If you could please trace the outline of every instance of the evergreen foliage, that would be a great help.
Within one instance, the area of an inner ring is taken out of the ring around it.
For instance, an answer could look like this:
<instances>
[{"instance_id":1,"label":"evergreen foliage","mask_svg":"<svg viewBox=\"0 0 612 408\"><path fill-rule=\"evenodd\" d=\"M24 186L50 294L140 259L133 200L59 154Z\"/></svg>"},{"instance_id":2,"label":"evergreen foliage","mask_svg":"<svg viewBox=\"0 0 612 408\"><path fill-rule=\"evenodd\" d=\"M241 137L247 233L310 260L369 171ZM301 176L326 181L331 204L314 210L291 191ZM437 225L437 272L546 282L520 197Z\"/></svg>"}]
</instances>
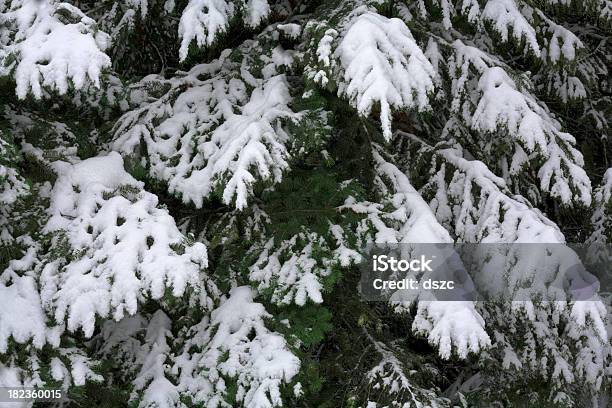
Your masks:
<instances>
[{"instance_id":1,"label":"evergreen foliage","mask_svg":"<svg viewBox=\"0 0 612 408\"><path fill-rule=\"evenodd\" d=\"M585 301L529 301L445 302L422 299L401 303L364 302L357 291L364 246L373 243L567 243L612 244L612 145L609 138L612 2L605 0L326 0L122 0L112 1L0 0L0 386L62 387L73 406L188 407L400 407L491 406L604 407L612 389L612 347L609 340L611 298L597 296ZM472 280L494 280L507 271L488 269Z\"/></svg>"}]
</instances>

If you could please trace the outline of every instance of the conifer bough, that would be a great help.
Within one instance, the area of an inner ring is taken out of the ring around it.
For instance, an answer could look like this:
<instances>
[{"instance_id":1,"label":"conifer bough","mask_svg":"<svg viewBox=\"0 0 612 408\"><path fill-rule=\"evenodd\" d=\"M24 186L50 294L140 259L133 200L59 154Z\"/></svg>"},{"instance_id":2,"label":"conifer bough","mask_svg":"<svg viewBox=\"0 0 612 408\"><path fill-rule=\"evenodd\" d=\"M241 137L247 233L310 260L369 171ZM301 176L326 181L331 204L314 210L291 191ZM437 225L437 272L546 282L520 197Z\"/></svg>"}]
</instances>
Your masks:
<instances>
[{"instance_id":1,"label":"conifer bough","mask_svg":"<svg viewBox=\"0 0 612 408\"><path fill-rule=\"evenodd\" d=\"M363 248L370 243L612 243L612 151L609 139L612 2L605 0L329 0L126 0L110 1L0 0L0 387L61 388L73 406L190 407L400 407L489 406L604 407L611 391L610 297L603 293L585 301L447 302L422 299L402 304L362 302L357 291ZM496 279L525 265L519 262L494 276L472 276L474 280Z\"/></svg>"}]
</instances>

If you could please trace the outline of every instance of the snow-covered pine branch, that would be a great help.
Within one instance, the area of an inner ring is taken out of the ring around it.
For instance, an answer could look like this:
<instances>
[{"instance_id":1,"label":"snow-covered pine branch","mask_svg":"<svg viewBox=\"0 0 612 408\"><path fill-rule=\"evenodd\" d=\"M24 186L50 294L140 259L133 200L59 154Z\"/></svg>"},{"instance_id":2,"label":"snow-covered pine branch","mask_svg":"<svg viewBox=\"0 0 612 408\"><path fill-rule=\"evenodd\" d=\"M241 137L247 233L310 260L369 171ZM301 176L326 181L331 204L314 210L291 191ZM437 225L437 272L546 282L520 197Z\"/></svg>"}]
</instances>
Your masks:
<instances>
[{"instance_id":1,"label":"snow-covered pine branch","mask_svg":"<svg viewBox=\"0 0 612 408\"><path fill-rule=\"evenodd\" d=\"M483 146L484 152L488 152L501 146L510 147L508 154L504 154L498 163L489 163L501 171L506 180L510 181L526 167L534 166L539 182L538 190L546 192L565 205L579 204L588 206L591 202L591 182L583 169L583 156L575 147L575 139L571 134L561 131L559 122L542 106L525 85L518 85L516 80L512 79L500 62L478 49L457 40L452 45L454 52L448 63L454 68L448 70L452 80L451 90L452 100L451 110L468 128L481 134L481 141L475 141ZM455 127L459 125L451 118L444 131L455 137ZM494 140L499 131L505 131L511 136L513 143L507 140ZM539 202L540 197L534 196L528 198ZM516 186L519 191L527 186Z\"/></svg>"},{"instance_id":2,"label":"snow-covered pine branch","mask_svg":"<svg viewBox=\"0 0 612 408\"><path fill-rule=\"evenodd\" d=\"M300 361L290 350L284 338L266 327L265 320L272 317L265 309L263 305L254 301L255 292L250 288L242 286L232 289L229 296L207 317L188 331L182 354L176 356L173 372L180 372L178 383L179 391L188 395L196 402L206 402L230 407L229 401L235 401L245 407L271 407L284 406L281 397L281 387L290 382L299 371ZM237 388L234 395L228 393L228 381L234 382Z\"/></svg>"},{"instance_id":3,"label":"snow-covered pine branch","mask_svg":"<svg viewBox=\"0 0 612 408\"><path fill-rule=\"evenodd\" d=\"M270 12L270 6L266 0L191 0L182 12L179 27L179 36L181 37L180 60L186 60L191 43L195 42L198 47L207 47L214 43L219 34L225 33L231 23L238 18L247 27L255 28L261 24Z\"/></svg>"},{"instance_id":4,"label":"snow-covered pine branch","mask_svg":"<svg viewBox=\"0 0 612 408\"><path fill-rule=\"evenodd\" d=\"M588 244L599 244L612 242L612 169L608 169L604 175L602 182L595 190L594 211L591 219L593 230L588 240Z\"/></svg>"},{"instance_id":5,"label":"snow-covered pine branch","mask_svg":"<svg viewBox=\"0 0 612 408\"><path fill-rule=\"evenodd\" d=\"M50 193L49 219L43 231L49 236L47 254L41 253L41 244L30 242L30 248L19 262L11 264L2 274L3 290L16 293L5 298L30 300L31 316L39 315L40 319L17 320L13 326L3 326L0 339L5 351L7 339L11 337L21 343L33 338L38 348L44 346L47 329L45 312L54 317L56 340L49 340L53 345L64 328L74 332L81 327L87 337L94 333L97 316L119 320L125 315L137 313L138 303L148 298L161 300L168 288L174 296L181 296L190 285L196 290L209 290L205 285L200 286L200 272L207 264L205 246L200 243L188 244L166 211L157 207L157 197L142 190L142 185L125 172L121 158L116 152L106 156L92 158L73 165L63 162L53 163L59 177ZM11 309L2 309L3 320L9 318ZM210 307L213 299L209 298L201 307Z\"/></svg>"},{"instance_id":6,"label":"snow-covered pine branch","mask_svg":"<svg viewBox=\"0 0 612 408\"><path fill-rule=\"evenodd\" d=\"M26 181L20 174L17 168L20 160L19 153L12 139L9 139L9 135L0 130L0 244L7 245L14 240L13 232L13 228L10 222L9 223L11 211L21 198L25 196L30 192L30 188Z\"/></svg>"},{"instance_id":7,"label":"snow-covered pine branch","mask_svg":"<svg viewBox=\"0 0 612 408\"><path fill-rule=\"evenodd\" d=\"M425 162L434 165L429 172L429 183L423 187L423 196L431 198L430 205L438 220L456 235L460 242L503 243L516 243L520 246L482 247L480 274L471 277L482 287L502 288L496 296L510 300L520 296L520 288L528 280L530 291L546 295L550 282L564 280L566 285L580 277L566 274L575 270L572 266L581 262L572 258L570 248L563 248L556 244L565 242L565 238L556 226L522 197L509 195L504 180L492 174L482 162L464 159L461 149L447 147L435 148L426 145L413 135L403 134L420 148L419 155L432 155L432 159ZM569 297L563 302L558 297L556 302L515 301L512 308L506 309L483 303L474 311L483 317L491 337L492 352L487 358L493 357L492 364L499 364L499 357L504 366L531 370L549 375L548 369L532 363L533 355L546 356L554 362L553 373L556 392L560 392L577 378L586 379L597 390L604 374L608 339L605 330L606 309L598 297L586 301L572 302ZM529 258L522 243L541 243L538 251L550 244L547 250L558 257L546 261L546 267ZM515 264L488 265L490 254L500 250L517 252L508 259L518 259ZM543 339L559 335L558 319L566 320L569 324L562 333L568 339L545 343L544 348L537 348ZM569 351L575 338L589 339L583 354L577 355ZM508 328L518 324L526 330L523 334L514 333ZM443 309L443 302L432 302L433 307ZM579 367L584 364L590 365L587 371ZM452 301L451 310L458 310Z\"/></svg>"},{"instance_id":8,"label":"snow-covered pine branch","mask_svg":"<svg viewBox=\"0 0 612 408\"><path fill-rule=\"evenodd\" d=\"M367 377L372 387L371 393L368 397L368 404L376 403L380 401L391 401L392 406L400 406L404 401L408 401L416 406L430 404L438 404L442 405L448 402L445 398L439 395L440 393L435 390L422 388L415 384L411 378L416 374L417 370L407 370L397 356L404 354L373 338L370 334L366 332L366 337L373 346L376 353L380 355L380 361L367 373Z\"/></svg>"},{"instance_id":9,"label":"snow-covered pine branch","mask_svg":"<svg viewBox=\"0 0 612 408\"><path fill-rule=\"evenodd\" d=\"M109 45L109 35L98 30L95 22L71 4L49 0L5 0L0 5L1 28L0 75L13 77L16 83L16 95L23 100L30 92L37 99L42 98L44 89L64 94L71 88L80 89L89 81L99 87L99 78L102 70L110 66L110 59L104 52Z\"/></svg>"},{"instance_id":10,"label":"snow-covered pine branch","mask_svg":"<svg viewBox=\"0 0 612 408\"><path fill-rule=\"evenodd\" d=\"M433 91L433 69L408 28L402 20L395 18L389 19L374 12L370 7L360 6L346 14L345 9L353 5L353 1L344 1L340 9L345 13L331 18L340 21L334 26L324 21L319 23L310 22L306 29L310 35L311 63L305 68L308 78L324 87L336 89L339 95L346 97L362 116L369 116L375 105L380 113L380 119L384 137L389 140L391 136L392 110L413 109L424 110L428 109L428 94Z\"/></svg>"},{"instance_id":11,"label":"snow-covered pine branch","mask_svg":"<svg viewBox=\"0 0 612 408\"><path fill-rule=\"evenodd\" d=\"M602 396L610 385L609 312L597 295L576 302L570 295L546 302L546 296L587 279L573 252L553 256L566 242L587 240L595 250L610 240L609 106L610 0L420 0L416 1L170 0L0 0L0 251L0 386L62 387L75 405L93 405L104 397L110 405L168 408L335 406L389 407L463 405L604 405ZM364 302L356 290L367 244L454 243L478 244L483 253L468 281L504 287L488 302L434 302L425 291L406 302ZM550 255L546 265L519 252L523 244ZM527 282L543 299L515 300ZM495 265L487 247L505 249L507 262Z\"/></svg>"},{"instance_id":12,"label":"snow-covered pine branch","mask_svg":"<svg viewBox=\"0 0 612 408\"><path fill-rule=\"evenodd\" d=\"M372 225L373 233L372 242L392 244L401 243L452 243L453 241L448 232L438 221L428 205L410 183L407 176L378 152L379 146L373 153L378 189L384 198L381 204L365 202L356 202L352 199L347 200L343 208L366 214L368 223ZM485 329L484 321L475 309L473 302L433 302L426 299L418 299L417 310L412 327L413 332L427 336L430 343L436 346L441 357L448 359L454 351L460 358L466 358L469 352L477 352L491 344ZM391 302L399 310L409 309L411 304Z\"/></svg>"},{"instance_id":13,"label":"snow-covered pine branch","mask_svg":"<svg viewBox=\"0 0 612 408\"><path fill-rule=\"evenodd\" d=\"M169 80L145 78L139 86L145 88L169 89L157 99L145 99L140 107L127 113L117 122L112 149L128 155L138 152L144 146L151 176L168 183L169 191L180 196L185 203L193 202L198 208L217 191L224 203L244 209L255 182L264 181L278 184L287 165L287 145L289 137L283 128L283 121L298 120L300 116L287 107L291 99L285 75L276 73L292 63L292 54L278 47L269 55L257 56L265 65L261 71L263 78L254 78L240 62L236 63L229 51L223 52L219 59L209 64L197 66L183 76ZM261 50L259 43L245 45L241 51L247 53ZM241 80L235 76L240 72L245 76Z\"/></svg>"}]
</instances>

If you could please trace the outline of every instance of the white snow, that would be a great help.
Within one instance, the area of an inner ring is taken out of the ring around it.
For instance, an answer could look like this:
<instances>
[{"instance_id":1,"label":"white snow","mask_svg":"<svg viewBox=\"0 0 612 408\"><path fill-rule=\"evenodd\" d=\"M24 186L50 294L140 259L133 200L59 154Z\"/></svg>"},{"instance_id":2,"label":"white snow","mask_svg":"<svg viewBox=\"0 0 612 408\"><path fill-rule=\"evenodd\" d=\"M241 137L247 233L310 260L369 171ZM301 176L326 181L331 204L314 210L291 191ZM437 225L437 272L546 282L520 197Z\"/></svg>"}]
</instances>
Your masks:
<instances>
[{"instance_id":1,"label":"white snow","mask_svg":"<svg viewBox=\"0 0 612 408\"><path fill-rule=\"evenodd\" d=\"M61 323L67 319L68 329L73 331L82 327L88 337L93 333L96 314L106 318L111 312L114 319L119 320L126 314L135 314L139 301L150 295L154 299L160 299L168 287L174 296L180 296L189 284L198 287L198 273L207 265L206 248L199 242L188 247L168 212L157 208L157 197L142 190L142 183L135 181L123 168L123 161L117 153L92 158L74 165L62 162L54 163L58 178L53 188L49 213L50 217L44 232L57 234L56 239L62 239L64 233L71 250L82 255L67 263L48 263L41 274L43 302L52 305L56 320ZM173 249L173 245L185 245L184 253L180 254ZM127 189L124 196L121 192L121 188Z\"/></svg>"},{"instance_id":2,"label":"white snow","mask_svg":"<svg viewBox=\"0 0 612 408\"><path fill-rule=\"evenodd\" d=\"M172 89L160 99L128 113L120 119L115 130L116 138L112 146L114 150L127 154L135 153L143 139L146 144L153 176L168 182L169 192L179 194L185 203L192 202L198 207L217 189L222 190L222 199L227 204L233 204L239 209L245 208L254 183L258 181L278 183L288 166L288 153L285 145L289 137L283 129L282 120L296 120L300 117L288 107L290 101L289 88L285 75L273 75L262 80L253 78L253 89L249 96L244 82L234 78L227 79L218 71L226 69L228 52L224 52L219 60L207 65L197 66L184 78L171 82ZM281 56L279 51L272 54L267 72L275 71L277 64L292 62ZM213 78L201 80L197 78L212 74Z\"/></svg>"},{"instance_id":3,"label":"white snow","mask_svg":"<svg viewBox=\"0 0 612 408\"><path fill-rule=\"evenodd\" d=\"M403 403L397 407L407 408L411 406L420 407L430 406L424 402L437 399L435 393L430 390L420 388L415 382L411 381L410 377L413 372L405 370L401 362L395 355L404 353L391 349L382 342L375 340L370 334L366 332L366 336L381 359L378 364L367 373L367 377L374 391L382 392L385 398L388 394ZM368 402L367 408L376 408L377 404L372 401ZM437 406L434 402L431 407Z\"/></svg>"},{"instance_id":4,"label":"white snow","mask_svg":"<svg viewBox=\"0 0 612 408\"><path fill-rule=\"evenodd\" d=\"M298 372L300 367L299 359L288 349L285 339L278 334L270 331L265 327L265 319L271 318L262 305L253 301L255 293L251 288L243 286L232 289L229 298L211 313L210 321L205 318L200 325L193 327L184 348L184 353L176 358L175 371L180 370L179 385L180 390L192 396L196 402L206 401L206 403L221 406L225 400L227 389L221 376L232 377L237 383L238 388L235 399L244 406L250 408L276 407L283 405L280 396L280 386L291 381Z\"/></svg>"},{"instance_id":5,"label":"white snow","mask_svg":"<svg viewBox=\"0 0 612 408\"><path fill-rule=\"evenodd\" d=\"M180 396L176 386L169 381L166 377L166 368L169 362L166 362L167 356L170 352L170 347L167 343L167 339L171 334L170 330L171 326L171 320L163 311L158 310L152 317L146 330L145 341L145 347L141 352L144 356L140 356L143 360L141 369L133 383L134 389L131 399L135 398L138 392L143 392L142 398L139 403L139 407L153 407L166 408L176 407L179 401Z\"/></svg>"},{"instance_id":6,"label":"white snow","mask_svg":"<svg viewBox=\"0 0 612 408\"><path fill-rule=\"evenodd\" d=\"M540 24L536 25L536 29L543 34L546 43L542 47L542 51L541 58L545 60L547 58L553 63L557 63L561 61L569 62L574 61L579 51L585 47L582 41L571 31L561 25L557 24L546 16L540 9L530 10L533 15L538 17ZM530 19L532 24L535 24L534 18ZM527 5L526 9L530 8Z\"/></svg>"},{"instance_id":7,"label":"white snow","mask_svg":"<svg viewBox=\"0 0 612 408\"><path fill-rule=\"evenodd\" d=\"M377 177L375 181L380 191L390 197L388 199L395 211L388 213L381 211L382 206L376 204L347 202L344 207L359 213L367 213L369 222L373 225L375 231L374 242L387 244L406 243L453 243L447 230L438 221L428 205L412 186L407 176L392 163L387 161L374 149L373 154L376 165ZM419 299L417 303L417 313L412 326L413 332L427 335L430 343L438 348L439 355L448 360L454 350L460 358L465 358L469 352L477 352L481 349L489 346L491 342L485 330L485 322L476 310L472 302L444 302ZM391 304L399 310L405 310L411 306L410 302L399 302L391 300Z\"/></svg>"},{"instance_id":8,"label":"white snow","mask_svg":"<svg viewBox=\"0 0 612 408\"><path fill-rule=\"evenodd\" d=\"M233 2L229 2L222 0L190 0L188 4L183 11L180 21L179 30L179 36L181 37L180 60L184 61L188 54L189 46L194 39L198 47L208 46L212 44L219 33L226 31L230 18L235 14Z\"/></svg>"},{"instance_id":9,"label":"white snow","mask_svg":"<svg viewBox=\"0 0 612 408\"><path fill-rule=\"evenodd\" d=\"M376 103L380 105L380 119L384 137L389 140L391 136L392 109L413 108L424 110L428 108L428 93L433 92L433 79L435 71L417 44L405 23L397 18L388 19L376 13L366 11L350 20L344 28L333 56L340 62L342 71L339 75L338 93L346 96L361 115L368 116ZM327 34L321 41L330 42ZM325 65L328 57L321 56Z\"/></svg>"},{"instance_id":10,"label":"white snow","mask_svg":"<svg viewBox=\"0 0 612 408\"><path fill-rule=\"evenodd\" d=\"M286 24L280 24L277 26L278 30L288 37L292 39L298 39L302 32L302 28L301 25L294 23L288 23Z\"/></svg>"},{"instance_id":11,"label":"white snow","mask_svg":"<svg viewBox=\"0 0 612 408\"><path fill-rule=\"evenodd\" d=\"M454 349L460 358L466 358L469 352L475 353L491 345L491 341L484 329L485 321L476 311L473 302L419 301L417 313L412 327L415 332L427 335L430 343L437 346L439 355L443 358L448 359Z\"/></svg>"},{"instance_id":12,"label":"white snow","mask_svg":"<svg viewBox=\"0 0 612 408\"><path fill-rule=\"evenodd\" d=\"M464 242L485 242L547 243L564 242L564 238L558 227L539 212L505 193L506 187L504 180L492 174L482 162L463 159L459 151L452 149L446 149L439 152L450 165L448 169L444 165L434 179L439 183L437 187L439 193L430 204L436 214L442 215L445 222L451 222L459 239ZM448 185L445 180L446 171L454 172Z\"/></svg>"},{"instance_id":13,"label":"white snow","mask_svg":"<svg viewBox=\"0 0 612 408\"><path fill-rule=\"evenodd\" d=\"M605 173L601 183L595 190L594 199L594 210L591 219L593 230L587 241L591 245L593 250L597 252L602 251L598 248L598 244L610 243L605 231L612 229L612 215L610 209L612 206L612 168L609 168ZM597 253L596 256L601 256L601 254Z\"/></svg>"},{"instance_id":14,"label":"white snow","mask_svg":"<svg viewBox=\"0 0 612 408\"><path fill-rule=\"evenodd\" d=\"M31 339L34 346L40 349L47 342L47 335L46 318L40 302L40 297L37 290L36 284L33 278L28 276L17 277L10 285L0 281L0 353L4 353L7 351L8 341L11 336L17 343L25 343Z\"/></svg>"},{"instance_id":15,"label":"white snow","mask_svg":"<svg viewBox=\"0 0 612 408\"><path fill-rule=\"evenodd\" d=\"M66 385L71 383L77 386L82 386L88 382L101 382L104 378L99 374L95 373L92 368L95 363L81 350L77 348L62 348L58 349L60 358L55 357L52 362L52 370L56 378L53 379L63 379Z\"/></svg>"},{"instance_id":16,"label":"white snow","mask_svg":"<svg viewBox=\"0 0 612 408\"><path fill-rule=\"evenodd\" d=\"M258 288L262 290L275 285L272 301L281 304L290 304L294 302L302 307L308 299L315 303L321 303L323 300L321 292L323 288L319 278L329 275L331 271L328 266L319 264L313 257L312 252L315 244L325 245L321 237L314 233L302 233L282 242L274 248L274 239L270 239L265 245L257 261L250 268L250 279L255 282L259 282ZM306 245L300 251L298 241L307 241ZM288 257L285 262L279 261L284 257Z\"/></svg>"},{"instance_id":17,"label":"white snow","mask_svg":"<svg viewBox=\"0 0 612 408\"><path fill-rule=\"evenodd\" d=\"M502 41L507 42L510 38L509 29L512 29L512 37L519 43L524 39L535 55L540 56L540 48L536 36L535 30L529 23L520 11L518 6L514 0L489 0L486 3L482 12L482 18L491 23L494 29L501 35Z\"/></svg>"},{"instance_id":18,"label":"white snow","mask_svg":"<svg viewBox=\"0 0 612 408\"><path fill-rule=\"evenodd\" d=\"M12 167L17 165L12 163L14 159L12 153L14 146L9 142L4 133L0 129L0 245L7 244L17 237L13 237L10 212L19 199L25 197L30 191L30 187L16 168Z\"/></svg>"},{"instance_id":19,"label":"white snow","mask_svg":"<svg viewBox=\"0 0 612 408\"><path fill-rule=\"evenodd\" d=\"M542 159L537 175L540 182L540 188L567 205L573 202L591 205L591 187L589 178L582 167L584 164L582 155L574 146L575 140L571 134L560 131L560 125L527 89L519 87L498 62L478 49L456 40L453 45L456 51L453 63L457 69L453 74L453 96L452 109L474 130L493 133L498 131L501 124L517 143L512 157L508 157L510 175L517 174L530 164L529 154L534 154ZM472 74L470 68L474 68L478 74L477 90L479 94L474 93L466 94Z\"/></svg>"},{"instance_id":20,"label":"white snow","mask_svg":"<svg viewBox=\"0 0 612 408\"><path fill-rule=\"evenodd\" d=\"M219 34L224 33L227 29L231 21L240 10L242 14L242 19L245 25L252 28L257 27L270 14L270 6L266 0L240 0L236 2L221 0L190 0L182 13L179 26L179 35L181 39L181 45L179 53L180 60L184 61L188 54L190 44L194 41L199 48L212 45Z\"/></svg>"},{"instance_id":21,"label":"white snow","mask_svg":"<svg viewBox=\"0 0 612 408\"><path fill-rule=\"evenodd\" d=\"M0 70L0 75L10 73L14 68L14 75L17 86L16 93L22 100L30 91L38 100L43 96L43 88L55 90L64 95L72 85L76 90L82 88L89 79L95 86L99 86L99 78L102 70L110 67L110 58L103 52L109 45L109 36L97 30L94 21L86 16L77 8L69 4L46 0L13 0L8 11L1 16L3 20L11 23L15 28L14 40L0 52L0 62L10 56L16 56L16 62L7 68ZM67 24L63 23L59 16L68 13L79 22Z\"/></svg>"}]
</instances>

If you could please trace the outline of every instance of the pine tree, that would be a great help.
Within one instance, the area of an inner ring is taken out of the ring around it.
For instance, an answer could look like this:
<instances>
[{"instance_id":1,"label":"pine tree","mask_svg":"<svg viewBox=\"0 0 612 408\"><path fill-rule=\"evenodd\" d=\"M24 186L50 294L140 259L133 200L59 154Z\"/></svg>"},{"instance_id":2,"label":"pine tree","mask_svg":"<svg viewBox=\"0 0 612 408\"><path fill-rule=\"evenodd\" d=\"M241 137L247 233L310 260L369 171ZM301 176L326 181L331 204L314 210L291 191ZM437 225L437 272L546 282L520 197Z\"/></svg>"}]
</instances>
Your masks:
<instances>
[{"instance_id":1,"label":"pine tree","mask_svg":"<svg viewBox=\"0 0 612 408\"><path fill-rule=\"evenodd\" d=\"M558 245L574 241L603 246L612 243L612 148L609 140L612 3L607 0L396 0L163 0L73 1L39 0L0 0L0 386L62 387L71 403L89 406L178 407L360 407L527 406L604 406L611 390L610 298L604 293L584 301L500 300L451 302L416 299L409 302L364 302L357 291L364 246L374 243L492 243ZM551 281L558 276L519 262L501 270L485 266L474 282L497 280L511 270L536 273Z\"/></svg>"}]
</instances>

